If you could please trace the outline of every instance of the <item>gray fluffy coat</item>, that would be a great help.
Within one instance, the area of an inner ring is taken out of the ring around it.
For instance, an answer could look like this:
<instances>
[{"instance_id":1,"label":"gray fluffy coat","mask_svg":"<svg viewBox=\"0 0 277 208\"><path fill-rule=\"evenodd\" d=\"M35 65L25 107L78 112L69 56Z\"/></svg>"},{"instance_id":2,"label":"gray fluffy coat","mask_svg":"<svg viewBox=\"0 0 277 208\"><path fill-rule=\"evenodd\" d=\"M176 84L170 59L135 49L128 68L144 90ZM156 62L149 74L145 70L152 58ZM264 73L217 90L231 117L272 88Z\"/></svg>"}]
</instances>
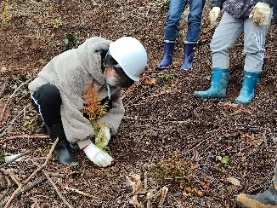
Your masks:
<instances>
[{"instance_id":1,"label":"gray fluffy coat","mask_svg":"<svg viewBox=\"0 0 277 208\"><path fill-rule=\"evenodd\" d=\"M40 71L35 79L30 83L28 87L32 95L40 86L48 83L56 86L60 92L62 101L61 110L61 117L67 140L72 143L87 139L87 137L93 136L94 133L93 128L89 120L83 116L82 110L84 101L83 101L82 97L84 93L87 82L91 82L97 86L99 92L100 100L107 97L107 88L104 76L101 70L101 52L104 50L108 50L111 41L105 39L100 37L92 37L86 41L76 49L72 49L61 54L55 57ZM124 109L121 98L122 89L118 87L111 87L111 92L113 105L106 115L101 118L98 122L111 126L112 134L116 133L124 114Z\"/></svg>"}]
</instances>

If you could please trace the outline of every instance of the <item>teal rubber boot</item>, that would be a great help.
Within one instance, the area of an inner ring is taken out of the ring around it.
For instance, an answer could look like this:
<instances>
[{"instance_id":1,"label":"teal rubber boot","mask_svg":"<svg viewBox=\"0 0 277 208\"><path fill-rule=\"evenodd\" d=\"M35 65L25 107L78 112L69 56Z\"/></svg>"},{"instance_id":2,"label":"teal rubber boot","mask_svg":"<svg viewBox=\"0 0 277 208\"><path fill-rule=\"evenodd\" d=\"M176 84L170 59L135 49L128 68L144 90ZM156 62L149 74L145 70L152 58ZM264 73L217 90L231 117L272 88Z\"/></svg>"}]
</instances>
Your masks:
<instances>
[{"instance_id":1,"label":"teal rubber boot","mask_svg":"<svg viewBox=\"0 0 277 208\"><path fill-rule=\"evenodd\" d=\"M194 95L195 97L204 98L225 98L226 96L226 87L227 89L229 71L228 69L214 68L212 68L211 83L211 87L208 89L204 91L195 91Z\"/></svg>"},{"instance_id":2,"label":"teal rubber boot","mask_svg":"<svg viewBox=\"0 0 277 208\"><path fill-rule=\"evenodd\" d=\"M239 96L235 99L235 103L238 104L248 104L253 100L254 96L254 89L256 85L259 80L259 73L250 72L244 71L243 81L242 88L241 88Z\"/></svg>"}]
</instances>

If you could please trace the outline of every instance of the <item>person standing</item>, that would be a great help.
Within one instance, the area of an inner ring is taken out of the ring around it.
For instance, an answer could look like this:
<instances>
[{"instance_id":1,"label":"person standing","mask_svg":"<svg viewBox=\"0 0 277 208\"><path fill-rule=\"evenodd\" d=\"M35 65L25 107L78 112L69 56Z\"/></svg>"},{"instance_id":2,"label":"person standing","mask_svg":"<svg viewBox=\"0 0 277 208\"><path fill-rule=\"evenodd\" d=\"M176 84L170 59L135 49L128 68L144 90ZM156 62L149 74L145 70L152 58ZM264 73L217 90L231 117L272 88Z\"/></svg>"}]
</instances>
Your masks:
<instances>
[{"instance_id":1,"label":"person standing","mask_svg":"<svg viewBox=\"0 0 277 208\"><path fill-rule=\"evenodd\" d=\"M167 15L164 32L164 51L162 60L157 64L157 68L162 69L167 67L172 64L172 58L174 50L174 46L179 32L179 23L182 14L187 4L189 4L188 27L184 44L184 56L182 65L180 70L187 70L192 68L194 55L195 55L194 50L197 44L200 35L201 29L201 20L203 8L205 4L205 0L170 0L169 10Z\"/></svg>"},{"instance_id":2,"label":"person standing","mask_svg":"<svg viewBox=\"0 0 277 208\"><path fill-rule=\"evenodd\" d=\"M244 45L245 61L244 66L243 81L239 96L235 99L235 103L240 104L250 104L254 97L254 89L259 79L262 70L264 58L266 36L272 15L272 10L273 0L246 0L242 1L238 0L212 0L212 8L209 15L211 23L214 24L220 13L222 6L225 10L225 11L219 24L216 29L212 39L210 47L212 52L212 69L211 84L210 88L204 91L196 91L194 94L195 97L204 98L226 98L226 89L228 84L229 66L229 50L237 39L244 33Z\"/></svg>"},{"instance_id":3,"label":"person standing","mask_svg":"<svg viewBox=\"0 0 277 208\"><path fill-rule=\"evenodd\" d=\"M254 195L247 194L243 193L240 193L237 197L237 205L240 207L256 208L257 207L264 208L268 207L275 208L273 207L277 208L277 164L276 162L274 172L273 183L268 189L261 193ZM274 17L275 22L277 25L277 1L275 1L274 3L273 1Z\"/></svg>"}]
</instances>

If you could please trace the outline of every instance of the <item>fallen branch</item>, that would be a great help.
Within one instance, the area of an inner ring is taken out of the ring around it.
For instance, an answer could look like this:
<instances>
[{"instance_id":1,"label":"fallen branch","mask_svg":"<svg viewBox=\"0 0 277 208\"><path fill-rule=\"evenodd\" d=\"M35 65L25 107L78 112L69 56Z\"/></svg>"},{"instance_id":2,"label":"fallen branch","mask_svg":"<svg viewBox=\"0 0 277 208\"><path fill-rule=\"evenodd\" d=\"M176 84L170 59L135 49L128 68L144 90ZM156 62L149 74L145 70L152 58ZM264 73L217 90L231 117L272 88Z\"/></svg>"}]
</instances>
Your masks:
<instances>
[{"instance_id":1,"label":"fallen branch","mask_svg":"<svg viewBox=\"0 0 277 208\"><path fill-rule=\"evenodd\" d=\"M67 201L60 192L59 190L49 175L46 171L42 170L43 173L46 177L55 190L57 194L64 203L65 204L70 208L72 208L74 207L67 202ZM41 166L40 165L33 161L33 162L40 170Z\"/></svg>"},{"instance_id":2,"label":"fallen branch","mask_svg":"<svg viewBox=\"0 0 277 208\"><path fill-rule=\"evenodd\" d=\"M85 193L81 191L80 191L77 189L72 188L66 185L64 185L60 186L64 189L73 191L84 196L96 199L100 199L99 198L87 193Z\"/></svg>"},{"instance_id":3,"label":"fallen branch","mask_svg":"<svg viewBox=\"0 0 277 208\"><path fill-rule=\"evenodd\" d=\"M28 183L36 173L40 171L42 168L46 166L53 152L55 147L59 140L58 137L55 142L53 144L50 150L44 163L38 168L24 181L22 182L24 183L19 184L18 188L15 190L7 202L4 208L8 208L13 199L20 193L24 185Z\"/></svg>"},{"instance_id":4,"label":"fallen branch","mask_svg":"<svg viewBox=\"0 0 277 208\"><path fill-rule=\"evenodd\" d=\"M16 135L14 136L6 137L6 138L0 141L0 144L4 143L11 140L20 139L49 139L49 136L47 135Z\"/></svg>"},{"instance_id":5,"label":"fallen branch","mask_svg":"<svg viewBox=\"0 0 277 208\"><path fill-rule=\"evenodd\" d=\"M15 197L16 197L25 192L31 189L37 185L47 179L43 178L40 178L31 183L26 185L25 187L21 189L16 193L15 194L14 198ZM4 198L6 199L0 201L0 208L4 206L6 204L5 208L6 207L7 207L10 205L8 203L8 206L7 205L8 200L9 202L9 197Z\"/></svg>"}]
</instances>

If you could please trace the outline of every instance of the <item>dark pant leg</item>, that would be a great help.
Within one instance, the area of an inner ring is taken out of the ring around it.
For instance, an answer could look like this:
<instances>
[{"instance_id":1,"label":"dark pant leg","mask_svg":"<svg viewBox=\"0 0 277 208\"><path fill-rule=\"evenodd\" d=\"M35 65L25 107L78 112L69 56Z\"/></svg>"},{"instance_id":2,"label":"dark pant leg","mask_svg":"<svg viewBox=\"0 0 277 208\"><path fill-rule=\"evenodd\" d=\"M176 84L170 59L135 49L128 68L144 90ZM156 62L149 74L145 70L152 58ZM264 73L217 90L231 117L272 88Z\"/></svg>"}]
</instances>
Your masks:
<instances>
[{"instance_id":1,"label":"dark pant leg","mask_svg":"<svg viewBox=\"0 0 277 208\"><path fill-rule=\"evenodd\" d=\"M60 95L59 89L54 85L48 84L44 84L46 85L43 85L31 96L32 100L32 104L38 113L40 113L44 123L49 127L53 126L57 124L61 123L60 108L62 101Z\"/></svg>"}]
</instances>

